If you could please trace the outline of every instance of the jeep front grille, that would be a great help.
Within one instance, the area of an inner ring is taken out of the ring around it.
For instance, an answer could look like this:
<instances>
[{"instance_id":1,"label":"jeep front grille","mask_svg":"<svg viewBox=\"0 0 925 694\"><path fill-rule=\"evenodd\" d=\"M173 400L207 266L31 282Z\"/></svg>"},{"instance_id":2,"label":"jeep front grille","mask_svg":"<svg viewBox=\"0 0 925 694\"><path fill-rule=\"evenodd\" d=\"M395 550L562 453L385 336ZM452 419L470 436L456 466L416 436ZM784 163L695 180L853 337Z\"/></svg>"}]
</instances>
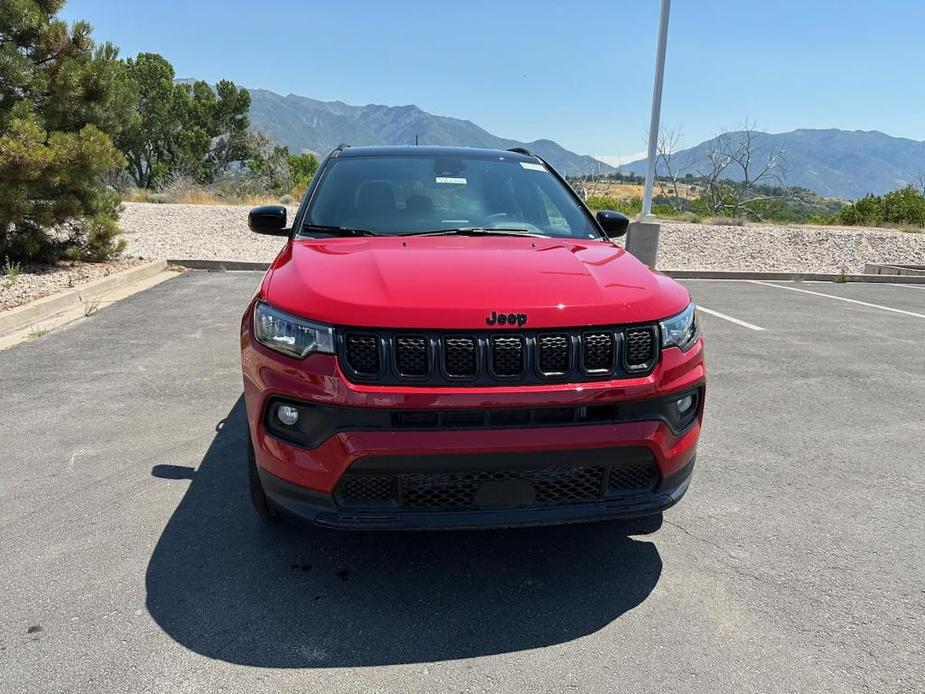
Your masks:
<instances>
[{"instance_id":1,"label":"jeep front grille","mask_svg":"<svg viewBox=\"0 0 925 694\"><path fill-rule=\"evenodd\" d=\"M346 328L338 330L338 358L348 380L366 383L424 385L499 385L503 383L537 384L547 382L579 382L626 378L650 372L658 358L658 334L655 326L632 326L587 330L475 332L465 334L424 331L415 332Z\"/></svg>"}]
</instances>

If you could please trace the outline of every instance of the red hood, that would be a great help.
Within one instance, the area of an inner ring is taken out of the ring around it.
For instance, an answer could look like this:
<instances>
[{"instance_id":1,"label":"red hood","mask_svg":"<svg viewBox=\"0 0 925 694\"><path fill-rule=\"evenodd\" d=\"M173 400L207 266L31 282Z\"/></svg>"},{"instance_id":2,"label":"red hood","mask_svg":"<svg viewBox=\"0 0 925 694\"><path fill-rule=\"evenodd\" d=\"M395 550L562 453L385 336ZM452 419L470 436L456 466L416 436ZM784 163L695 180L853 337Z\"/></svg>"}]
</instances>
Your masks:
<instances>
[{"instance_id":1,"label":"red hood","mask_svg":"<svg viewBox=\"0 0 925 694\"><path fill-rule=\"evenodd\" d=\"M395 328L486 329L486 317L494 311L527 314L526 329L648 322L680 312L690 300L687 290L666 276L653 272L621 248L603 242L511 237L440 237L392 238L343 238L297 241L287 246L274 263L265 288L265 300L284 311L328 324Z\"/></svg>"}]
</instances>

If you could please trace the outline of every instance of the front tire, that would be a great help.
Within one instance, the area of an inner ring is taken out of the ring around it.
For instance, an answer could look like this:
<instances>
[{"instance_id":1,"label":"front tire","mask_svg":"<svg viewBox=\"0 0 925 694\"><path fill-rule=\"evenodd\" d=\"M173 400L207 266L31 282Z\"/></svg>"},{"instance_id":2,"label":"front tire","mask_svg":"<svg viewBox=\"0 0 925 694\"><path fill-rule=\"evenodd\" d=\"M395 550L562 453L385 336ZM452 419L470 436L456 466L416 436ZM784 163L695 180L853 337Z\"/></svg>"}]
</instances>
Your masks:
<instances>
[{"instance_id":1,"label":"front tire","mask_svg":"<svg viewBox=\"0 0 925 694\"><path fill-rule=\"evenodd\" d=\"M277 517L277 513L267 498L259 476L256 462L256 458L253 445L249 431L248 430L247 445L248 477L249 489L253 507L257 514L266 520L272 520Z\"/></svg>"}]
</instances>

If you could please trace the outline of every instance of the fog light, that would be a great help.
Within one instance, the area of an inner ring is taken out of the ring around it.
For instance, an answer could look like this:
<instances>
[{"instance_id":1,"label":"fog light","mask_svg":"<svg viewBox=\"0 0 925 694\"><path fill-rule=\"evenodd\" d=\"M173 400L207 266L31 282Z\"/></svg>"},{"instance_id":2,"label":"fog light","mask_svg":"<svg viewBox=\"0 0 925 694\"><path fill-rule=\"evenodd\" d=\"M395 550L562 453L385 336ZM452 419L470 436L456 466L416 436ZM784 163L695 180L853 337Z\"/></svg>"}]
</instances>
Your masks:
<instances>
[{"instance_id":1,"label":"fog light","mask_svg":"<svg viewBox=\"0 0 925 694\"><path fill-rule=\"evenodd\" d=\"M676 401L676 406L680 414L684 414L689 411L693 404L694 400L692 395L688 395Z\"/></svg>"},{"instance_id":2,"label":"fog light","mask_svg":"<svg viewBox=\"0 0 925 694\"><path fill-rule=\"evenodd\" d=\"M285 425L290 426L295 425L299 418L299 413L298 409L289 405L280 405L277 409L277 419Z\"/></svg>"}]
</instances>

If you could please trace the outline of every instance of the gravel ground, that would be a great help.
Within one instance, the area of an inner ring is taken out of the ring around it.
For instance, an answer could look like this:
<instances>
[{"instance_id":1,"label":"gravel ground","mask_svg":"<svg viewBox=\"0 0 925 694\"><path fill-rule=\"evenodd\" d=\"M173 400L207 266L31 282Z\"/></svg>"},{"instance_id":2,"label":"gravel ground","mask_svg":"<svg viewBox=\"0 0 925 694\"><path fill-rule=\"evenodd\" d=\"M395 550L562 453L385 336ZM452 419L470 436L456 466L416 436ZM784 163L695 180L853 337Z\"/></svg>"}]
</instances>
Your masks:
<instances>
[{"instance_id":1,"label":"gravel ground","mask_svg":"<svg viewBox=\"0 0 925 694\"><path fill-rule=\"evenodd\" d=\"M744 227L683 223L667 223L662 226L659 249L658 267L671 270L703 270L836 273L844 271L851 274L863 272L865 263L884 263L925 265L925 233L912 233L886 229L845 227L748 225Z\"/></svg>"},{"instance_id":2,"label":"gravel ground","mask_svg":"<svg viewBox=\"0 0 925 694\"><path fill-rule=\"evenodd\" d=\"M63 262L53 266L41 265L24 265L20 274L13 276L5 275L0 278L0 311L9 309L57 292L80 287L90 282L144 262L141 258L128 257L105 263Z\"/></svg>"},{"instance_id":3,"label":"gravel ground","mask_svg":"<svg viewBox=\"0 0 925 694\"><path fill-rule=\"evenodd\" d=\"M253 234L247 227L248 207L229 205L152 204L146 203L125 203L120 223L127 241L126 253L150 258L231 260L242 261L272 261L282 246L283 238ZM297 208L289 208L290 220Z\"/></svg>"},{"instance_id":4,"label":"gravel ground","mask_svg":"<svg viewBox=\"0 0 925 694\"><path fill-rule=\"evenodd\" d=\"M665 223L662 228L658 267L671 270L722 270L799 272L860 273L868 261L925 265L925 233L911 233L882 229L828 227L751 225L743 227L682 223ZM166 205L126 203L121 222L128 241L127 253L148 257L253 261L271 261L281 246L279 238L258 236L249 232L246 225L247 208L238 206Z\"/></svg>"}]
</instances>

